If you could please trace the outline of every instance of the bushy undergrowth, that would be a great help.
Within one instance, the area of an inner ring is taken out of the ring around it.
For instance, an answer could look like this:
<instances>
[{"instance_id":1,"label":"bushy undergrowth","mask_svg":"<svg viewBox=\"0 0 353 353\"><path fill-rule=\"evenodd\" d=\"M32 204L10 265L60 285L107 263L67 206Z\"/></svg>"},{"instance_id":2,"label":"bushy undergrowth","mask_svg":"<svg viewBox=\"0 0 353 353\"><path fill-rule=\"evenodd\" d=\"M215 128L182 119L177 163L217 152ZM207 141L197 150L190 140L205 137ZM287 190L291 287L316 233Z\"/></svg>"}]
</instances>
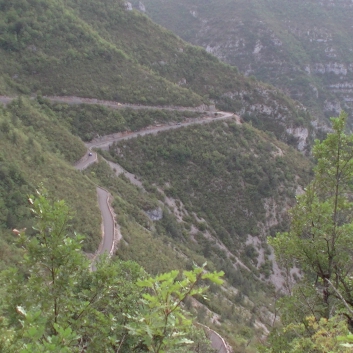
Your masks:
<instances>
[{"instance_id":1,"label":"bushy undergrowth","mask_svg":"<svg viewBox=\"0 0 353 353\"><path fill-rule=\"evenodd\" d=\"M0 171L1 175L0 182L0 230L5 234L13 228L19 228L26 227L30 229L32 225L31 216L27 206L27 198L29 194L34 192L41 184L45 187L56 197L65 197L76 214L73 220L73 225L80 232L86 235L85 249L94 252L100 241L100 219L96 199L95 188L78 172L72 167L72 163L78 160L85 153L85 148L81 141L61 126L54 116L46 115L42 108L35 102L24 99L18 99L5 109L0 109Z\"/></svg>"},{"instance_id":2,"label":"bushy undergrowth","mask_svg":"<svg viewBox=\"0 0 353 353\"><path fill-rule=\"evenodd\" d=\"M256 130L245 124L241 126L231 123L215 123L205 126L197 126L161 134L152 137L146 136L111 147L111 153L126 169L147 179L149 183L154 184L163 189L167 196L181 201L187 210L190 218L183 219L186 225L190 221L198 226L201 231L208 230L223 242L230 251L236 254L240 252L246 253L246 248L241 248L249 235L258 236L271 232L271 226L267 225L269 216L266 204L273 201L275 205L273 227L279 227L284 220L283 215L287 207L293 203L298 183L303 184L308 176L308 162L294 151L265 134L261 134ZM206 220L206 225L194 218L193 214L197 214L198 218ZM250 262L256 265L256 254ZM251 258L249 249L245 258Z\"/></svg>"}]
</instances>

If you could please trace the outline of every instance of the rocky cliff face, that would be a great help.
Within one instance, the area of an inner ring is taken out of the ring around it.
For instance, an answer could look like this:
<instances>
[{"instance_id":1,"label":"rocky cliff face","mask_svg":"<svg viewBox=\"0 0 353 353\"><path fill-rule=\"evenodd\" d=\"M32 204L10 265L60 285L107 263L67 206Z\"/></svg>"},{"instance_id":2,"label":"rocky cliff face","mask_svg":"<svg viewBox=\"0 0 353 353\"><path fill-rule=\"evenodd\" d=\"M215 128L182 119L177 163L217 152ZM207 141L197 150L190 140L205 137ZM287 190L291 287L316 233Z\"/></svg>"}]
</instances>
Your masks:
<instances>
[{"instance_id":1,"label":"rocky cliff face","mask_svg":"<svg viewBox=\"0 0 353 353\"><path fill-rule=\"evenodd\" d=\"M351 20L353 16L353 2L349 0L296 1L282 0L270 0L265 2L258 0L241 0L231 3L225 0L193 1L180 0L177 5L170 0L143 0L147 12L154 20L174 31L183 38L195 44L203 46L209 52L226 62L237 66L245 74L275 85L295 99L310 107L318 117L337 115L342 108L353 114L353 43L351 39L353 32Z\"/></svg>"}]
</instances>

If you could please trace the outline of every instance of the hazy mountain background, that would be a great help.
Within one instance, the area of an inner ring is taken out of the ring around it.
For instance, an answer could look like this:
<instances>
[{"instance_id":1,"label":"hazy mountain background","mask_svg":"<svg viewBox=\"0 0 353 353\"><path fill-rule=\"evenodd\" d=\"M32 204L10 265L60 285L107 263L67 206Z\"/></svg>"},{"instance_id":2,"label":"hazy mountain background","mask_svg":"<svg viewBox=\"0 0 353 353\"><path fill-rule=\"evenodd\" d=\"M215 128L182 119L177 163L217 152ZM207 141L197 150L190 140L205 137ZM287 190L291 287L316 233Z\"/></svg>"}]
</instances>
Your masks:
<instances>
[{"instance_id":1,"label":"hazy mountain background","mask_svg":"<svg viewBox=\"0 0 353 353\"><path fill-rule=\"evenodd\" d=\"M315 1L299 0L295 1L285 0L238 0L234 1L224 0L182 0L177 2L169 0L130 1L135 7L149 15L153 20L172 31L191 43L201 46L224 62L237 66L241 72L248 76L253 76L262 81L270 83L281 89L289 95L311 109L316 117L328 117L344 109L352 114L353 90L353 44L352 40L353 30L352 22L353 6L351 0L329 0Z\"/></svg>"}]
</instances>

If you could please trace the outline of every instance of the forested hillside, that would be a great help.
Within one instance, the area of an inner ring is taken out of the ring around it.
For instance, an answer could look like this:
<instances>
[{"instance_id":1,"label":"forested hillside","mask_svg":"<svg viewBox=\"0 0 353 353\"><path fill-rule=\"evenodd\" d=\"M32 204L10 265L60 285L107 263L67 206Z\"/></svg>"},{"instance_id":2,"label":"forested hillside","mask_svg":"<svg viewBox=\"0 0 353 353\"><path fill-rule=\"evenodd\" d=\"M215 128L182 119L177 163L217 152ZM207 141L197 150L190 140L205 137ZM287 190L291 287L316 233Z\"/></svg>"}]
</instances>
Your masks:
<instances>
[{"instance_id":1,"label":"forested hillside","mask_svg":"<svg viewBox=\"0 0 353 353\"><path fill-rule=\"evenodd\" d=\"M64 197L76 213L73 225L78 231L87 234L86 250L94 251L100 242L99 221L99 212L95 202L95 192L84 177L72 168L72 163L80 158L85 150L83 143L60 125L55 116L42 109L40 105L22 98L12 103L6 110L1 108L0 127L1 138L0 143L1 158L0 167L1 172L0 185L1 224L0 231L3 237L11 239L8 229L28 227L29 231L33 221L27 206L27 195L34 192L41 184L51 192L53 197ZM10 252L2 248L1 261L8 262Z\"/></svg>"},{"instance_id":2,"label":"forested hillside","mask_svg":"<svg viewBox=\"0 0 353 353\"><path fill-rule=\"evenodd\" d=\"M161 133L156 136L141 137L130 141L124 141L110 147L110 154L129 171L140 176L147 181L150 188L169 205L174 204L178 219L178 227L167 229L167 234L172 238L189 242L189 246L225 270L230 282L246 296L261 290L253 290L252 285L256 283L256 279L272 280L274 285L281 283L280 273L274 273L271 252L266 245L266 237L287 228L286 210L293 204L296 193L300 191L308 181L309 163L305 158L284 144L246 124L239 125L231 121L186 128L171 132Z\"/></svg>"},{"instance_id":3,"label":"forested hillside","mask_svg":"<svg viewBox=\"0 0 353 353\"><path fill-rule=\"evenodd\" d=\"M308 109L273 86L245 76L201 48L190 45L120 0L0 0L0 100L7 105L0 105L0 264L0 348L7 352L100 352L103 346L106 352L160 352L183 353L211 351L200 324L209 326L225 337L235 352L253 353L268 335L276 313L273 307L287 280L265 239L288 230L288 212L311 179L312 162L308 157L314 137L318 134ZM96 262L95 255L104 232L104 215L97 198L97 186L111 195L106 201L113 227L112 258ZM96 141L109 141L110 135L130 137L103 150L88 150ZM88 161L83 171L77 171L79 159ZM299 270L295 267L291 273L291 280L296 279ZM166 131L150 133L161 126Z\"/></svg>"},{"instance_id":4,"label":"forested hillside","mask_svg":"<svg viewBox=\"0 0 353 353\"><path fill-rule=\"evenodd\" d=\"M312 109L316 116L321 117L337 114L342 108L352 113L352 87L353 69L352 65L353 55L351 38L353 33L351 22L353 7L350 0L319 1L245 0L238 1L216 0L205 1L201 0L179 1L144 0L142 2L134 0L130 2L137 8L143 8L151 18L193 44L199 45L225 62L237 66L241 72L274 85ZM145 6L139 6L140 2Z\"/></svg>"},{"instance_id":5,"label":"forested hillside","mask_svg":"<svg viewBox=\"0 0 353 353\"><path fill-rule=\"evenodd\" d=\"M304 107L293 101L274 88L238 74L237 70L222 63L202 49L189 45L135 11L129 11L122 1L99 1L95 2L79 1L49 1L44 4L40 0L24 1L17 0L10 3L6 1L1 1L0 51L1 63L0 70L2 79L0 87L0 93L7 94L22 93L26 94L41 93L45 95L72 95L146 104L161 105L197 106L204 103L208 104L215 103L221 109L230 110L253 121L259 128L273 131L278 138L298 144L297 138L312 135L309 115ZM311 141L305 141L304 146Z\"/></svg>"}]
</instances>

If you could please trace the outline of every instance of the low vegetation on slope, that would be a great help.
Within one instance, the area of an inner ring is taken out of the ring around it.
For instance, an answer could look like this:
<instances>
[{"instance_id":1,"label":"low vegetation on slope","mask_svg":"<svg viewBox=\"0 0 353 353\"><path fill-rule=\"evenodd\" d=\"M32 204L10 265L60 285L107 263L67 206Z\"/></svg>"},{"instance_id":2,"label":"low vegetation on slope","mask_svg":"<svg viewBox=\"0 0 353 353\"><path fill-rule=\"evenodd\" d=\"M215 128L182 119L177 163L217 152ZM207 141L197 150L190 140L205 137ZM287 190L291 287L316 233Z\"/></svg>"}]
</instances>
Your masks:
<instances>
[{"instance_id":1,"label":"low vegetation on slope","mask_svg":"<svg viewBox=\"0 0 353 353\"><path fill-rule=\"evenodd\" d=\"M155 109L141 109L135 110L131 108L120 109L116 110L99 105L86 105L88 104L73 105L50 103L47 99L40 98L41 102L49 107L60 120L66 126L76 135L85 141L90 141L95 137L120 132L139 130L149 126L173 123L189 118L195 118L200 116L201 113L184 111L167 111Z\"/></svg>"},{"instance_id":2,"label":"low vegetation on slope","mask_svg":"<svg viewBox=\"0 0 353 353\"><path fill-rule=\"evenodd\" d=\"M31 228L32 218L26 206L28 193L34 193L36 188L42 185L52 192L53 197L65 197L76 213L73 224L78 231L86 234L85 250L95 251L100 241L100 218L96 198L95 188L78 172L73 168L72 164L83 156L86 150L82 142L60 125L58 120L52 115L46 113L38 103L20 98L9 105L6 109L0 107L0 176L0 232L10 240L8 231L14 228ZM10 254L3 250L1 257L1 261L8 261L7 256Z\"/></svg>"},{"instance_id":3,"label":"low vegetation on slope","mask_svg":"<svg viewBox=\"0 0 353 353\"><path fill-rule=\"evenodd\" d=\"M162 234L166 234L173 243L185 245L199 256L207 259L216 268L224 270L228 282L239 294L223 300L215 311L222 315L223 327L234 325L235 316L242 317L236 309L234 315L227 315L222 308L225 302L237 306L245 305L243 301L244 297L250 297L256 307L260 301L266 302L263 297L259 299L265 292L270 293L270 289L260 284L269 282L281 286L281 277L273 265L271 252L266 243L266 236L273 235L279 230L284 230L287 226L286 209L295 202L295 196L308 180L310 165L304 157L276 139L245 124L239 125L232 121L185 128L161 133L156 136L146 136L119 143L110 148L110 155L129 171L139 176L146 181L145 188L156 195L164 204L166 208L163 220L156 223L156 228L163 226ZM174 217L168 222L168 210L172 210ZM267 320L259 312L255 320ZM254 322L251 324L245 320L243 324L254 329Z\"/></svg>"},{"instance_id":4,"label":"low vegetation on slope","mask_svg":"<svg viewBox=\"0 0 353 353\"><path fill-rule=\"evenodd\" d=\"M268 322L269 311L265 309L270 303L265 293L271 293L270 289L262 284L248 271L237 271L239 282L233 283L231 264L227 261L222 262L219 258L228 256L215 246L212 250L219 256L209 256L203 253L203 237L199 235L199 244L194 241L190 242L190 225L182 224L178 221L178 212L166 203L163 196L153 186L144 183L145 191L131 184L125 176L121 175L117 178L112 171L103 160L89 168L86 173L97 182L110 190L114 197L114 208L123 238L119 245L117 257L124 260L134 260L150 274L159 274L164 271L190 269L196 264L201 265L206 262L209 270L225 270L227 279L222 288L211 285L206 301L198 297L197 301L189 299L185 301L185 308L196 316L198 322L212 327L223 335L232 346L236 353L241 352L253 353L257 340L249 344L249 337L261 337ZM163 218L157 221L152 221L146 213L159 208L163 213ZM207 246L212 247L210 241Z\"/></svg>"},{"instance_id":5,"label":"low vegetation on slope","mask_svg":"<svg viewBox=\"0 0 353 353\"><path fill-rule=\"evenodd\" d=\"M0 4L0 31L1 35L0 47L1 64L0 69L2 80L1 93L16 92L31 93L40 91L44 94L75 95L123 101L129 101L154 104L170 104L190 106L202 104L202 98L194 93L171 83L140 65L114 44L105 40L91 27L76 15L74 11L62 1L48 1L44 3L38 0L26 1L17 0L12 2L3 0ZM128 15L121 9L122 22Z\"/></svg>"},{"instance_id":6,"label":"low vegetation on slope","mask_svg":"<svg viewBox=\"0 0 353 353\"><path fill-rule=\"evenodd\" d=\"M191 46L152 22L145 16L135 11L128 11L123 1L48 1L44 4L39 0L17 0L10 2L4 0L0 2L0 33L2 34L0 44L0 94L23 93L28 94L41 92L46 95L73 95L145 104L160 105L198 106L204 103L209 104L213 101L221 109L235 112L240 115L251 115L254 121L264 121L257 126L274 132L278 138L290 142L291 138L287 131L288 127L309 127L308 118L304 108L273 88L240 75L235 68L224 64L201 48Z\"/></svg>"}]
</instances>

